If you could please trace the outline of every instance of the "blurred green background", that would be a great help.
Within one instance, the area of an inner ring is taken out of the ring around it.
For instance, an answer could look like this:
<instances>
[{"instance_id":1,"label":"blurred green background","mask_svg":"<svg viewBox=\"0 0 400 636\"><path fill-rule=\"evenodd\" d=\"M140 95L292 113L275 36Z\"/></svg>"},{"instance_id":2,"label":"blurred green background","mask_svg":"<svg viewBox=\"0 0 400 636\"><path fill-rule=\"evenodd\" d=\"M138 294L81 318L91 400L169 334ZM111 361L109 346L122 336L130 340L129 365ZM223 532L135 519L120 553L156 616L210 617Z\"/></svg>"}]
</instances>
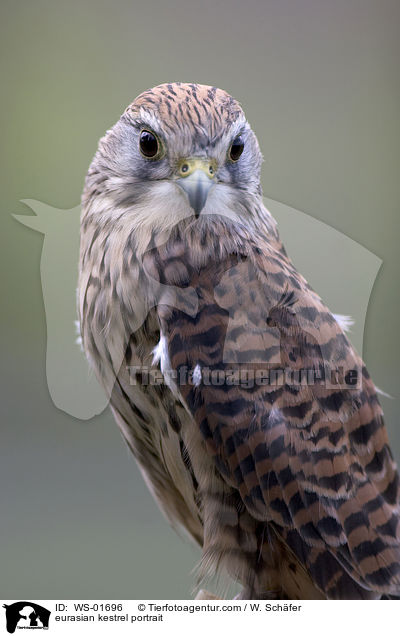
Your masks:
<instances>
[{"instance_id":1,"label":"blurred green background","mask_svg":"<svg viewBox=\"0 0 400 636\"><path fill-rule=\"evenodd\" d=\"M0 7L1 87L1 215L2 349L1 540L0 597L6 599L39 598L188 598L193 581L190 571L199 558L199 551L173 533L156 507L108 412L88 421L79 421L57 409L49 397L45 372L46 327L39 268L43 236L17 224L10 213L29 213L20 199L36 198L60 209L78 205L83 179L101 134L115 122L127 104L144 89L166 81L190 81L221 86L240 100L256 133L265 157L262 180L265 195L313 215L361 244L384 260L371 296L366 325L363 354L376 384L395 397L400 396L398 364L399 342L399 212L400 92L398 71L400 6L397 0L255 0L112 2L95 1L3 0ZM400 459L399 400L382 398L393 449Z\"/></svg>"}]
</instances>

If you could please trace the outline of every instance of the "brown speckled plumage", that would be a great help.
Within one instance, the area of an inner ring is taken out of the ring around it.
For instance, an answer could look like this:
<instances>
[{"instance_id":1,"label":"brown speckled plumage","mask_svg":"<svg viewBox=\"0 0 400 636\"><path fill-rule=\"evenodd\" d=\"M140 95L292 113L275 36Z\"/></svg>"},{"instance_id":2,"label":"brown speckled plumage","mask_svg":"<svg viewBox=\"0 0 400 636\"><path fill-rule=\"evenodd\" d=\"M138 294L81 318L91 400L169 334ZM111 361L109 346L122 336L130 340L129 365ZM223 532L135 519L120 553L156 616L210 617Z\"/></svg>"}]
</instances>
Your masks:
<instances>
[{"instance_id":1,"label":"brown speckled plumage","mask_svg":"<svg viewBox=\"0 0 400 636\"><path fill-rule=\"evenodd\" d=\"M178 83L159 86L140 95L101 142L88 174L83 199L79 300L82 339L87 355L110 398L114 416L155 497L173 525L184 527L203 548L201 575L223 567L244 586L243 597L310 598L374 598L400 594L399 482L374 386L362 362L331 313L291 263L279 239L275 223L262 204L259 176L261 160L258 144L237 102L223 91L211 87ZM213 160L218 167L214 186L198 219L193 213L175 178L180 159L191 156ZM247 386L233 382L220 384L206 381L205 372L234 373L244 368L253 371L268 369L313 370L321 381ZM152 351L163 336L162 361L178 375L162 384L151 386L138 376L133 385L129 369L152 364ZM141 129L152 129L166 150L159 162L144 159L137 148ZM327 384L321 372L339 367L357 371L358 383ZM244 139L244 153L235 165L227 160L228 146L239 133ZM181 370L197 368L197 381L179 382Z\"/></svg>"}]
</instances>

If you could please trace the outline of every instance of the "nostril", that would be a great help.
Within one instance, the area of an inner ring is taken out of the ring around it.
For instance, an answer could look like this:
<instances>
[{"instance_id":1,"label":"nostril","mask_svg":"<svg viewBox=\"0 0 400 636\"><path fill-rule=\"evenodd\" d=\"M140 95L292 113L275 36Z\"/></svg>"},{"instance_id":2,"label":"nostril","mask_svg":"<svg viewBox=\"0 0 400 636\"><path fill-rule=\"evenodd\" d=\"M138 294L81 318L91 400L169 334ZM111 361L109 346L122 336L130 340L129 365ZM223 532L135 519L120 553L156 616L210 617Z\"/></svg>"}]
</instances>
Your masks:
<instances>
[{"instance_id":1,"label":"nostril","mask_svg":"<svg viewBox=\"0 0 400 636\"><path fill-rule=\"evenodd\" d=\"M210 175L214 174L214 168L211 166L209 166L209 174L212 174Z\"/></svg>"}]
</instances>

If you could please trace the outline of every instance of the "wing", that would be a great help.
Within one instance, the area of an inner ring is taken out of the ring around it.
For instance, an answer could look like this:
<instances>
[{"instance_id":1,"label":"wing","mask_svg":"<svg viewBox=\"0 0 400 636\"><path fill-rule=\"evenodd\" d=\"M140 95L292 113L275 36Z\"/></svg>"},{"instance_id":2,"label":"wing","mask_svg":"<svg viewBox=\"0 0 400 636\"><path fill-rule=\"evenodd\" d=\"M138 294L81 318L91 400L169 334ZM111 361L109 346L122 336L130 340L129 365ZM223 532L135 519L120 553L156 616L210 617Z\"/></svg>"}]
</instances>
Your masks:
<instances>
[{"instance_id":1,"label":"wing","mask_svg":"<svg viewBox=\"0 0 400 636\"><path fill-rule=\"evenodd\" d=\"M162 332L167 339L171 366L180 378L184 369L194 370L193 383L180 383L179 390L200 431L206 451L213 459L222 479L238 491L249 513L256 519L270 524L303 564L319 588L330 598L378 598L383 594L399 594L400 587L399 479L389 446L381 410L373 384L365 367L330 312L293 266L277 240L251 239L240 227L232 229L224 220L213 225L200 219L173 237L151 257L152 275L158 275L167 284L179 284L177 272L183 271L180 284L194 286L199 298L199 310L194 318L167 305L158 308ZM173 272L173 280L168 279L168 271Z\"/></svg>"},{"instance_id":2,"label":"wing","mask_svg":"<svg viewBox=\"0 0 400 636\"><path fill-rule=\"evenodd\" d=\"M134 270L135 262L130 269L126 268L126 278L123 282L138 314L145 317L132 325L128 321L129 312L120 310L118 299L106 298L110 288L110 277L91 275L81 277L80 289L82 301L81 306L81 325L85 350L99 381L110 396L110 406L123 437L136 459L146 483L168 520L177 530L184 529L201 546L203 539L203 529L196 502L196 491L190 466L186 458L186 451L179 432L181 424L189 415L165 385L153 385L147 378L152 366L152 350L158 340L159 324L154 309L142 313L142 307L137 299L137 292L145 296L146 285L140 282ZM96 273L97 264L88 269ZM118 283L122 286L120 275ZM115 308L111 315L111 307Z\"/></svg>"}]
</instances>

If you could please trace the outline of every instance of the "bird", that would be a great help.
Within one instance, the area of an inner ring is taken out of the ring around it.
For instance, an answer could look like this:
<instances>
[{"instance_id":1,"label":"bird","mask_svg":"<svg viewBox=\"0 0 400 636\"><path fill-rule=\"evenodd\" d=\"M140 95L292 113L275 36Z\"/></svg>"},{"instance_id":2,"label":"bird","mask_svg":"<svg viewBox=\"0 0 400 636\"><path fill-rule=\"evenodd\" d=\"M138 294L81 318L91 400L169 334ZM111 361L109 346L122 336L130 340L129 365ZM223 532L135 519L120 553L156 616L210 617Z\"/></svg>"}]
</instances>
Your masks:
<instances>
[{"instance_id":1,"label":"bird","mask_svg":"<svg viewBox=\"0 0 400 636\"><path fill-rule=\"evenodd\" d=\"M199 582L225 571L241 588L238 599L391 599L400 595L399 475L390 447L376 388L361 358L353 348L340 322L296 269L282 243L275 220L263 204L260 175L263 158L258 142L239 102L222 89L201 84L176 82L162 84L139 94L100 141L86 177L82 198L78 292L78 312L82 343L89 362L109 398L114 418L151 492L170 523L178 530L182 529L203 549L198 569Z\"/></svg>"}]
</instances>

